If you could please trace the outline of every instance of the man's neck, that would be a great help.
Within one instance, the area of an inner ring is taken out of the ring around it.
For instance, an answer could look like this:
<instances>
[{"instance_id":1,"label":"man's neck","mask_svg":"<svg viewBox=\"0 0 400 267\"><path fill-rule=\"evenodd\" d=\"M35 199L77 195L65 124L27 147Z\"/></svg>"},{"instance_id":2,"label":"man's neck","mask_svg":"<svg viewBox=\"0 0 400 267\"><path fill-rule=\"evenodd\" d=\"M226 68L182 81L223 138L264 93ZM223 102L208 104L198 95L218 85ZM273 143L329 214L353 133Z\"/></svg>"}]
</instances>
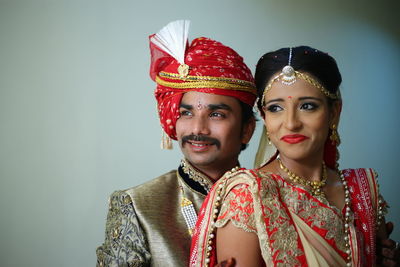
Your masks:
<instances>
[{"instance_id":1,"label":"man's neck","mask_svg":"<svg viewBox=\"0 0 400 267\"><path fill-rule=\"evenodd\" d=\"M201 168L203 169L197 168L198 169L203 173L209 177L213 182L215 182L223 176L225 172L231 169L232 168L227 168L213 169ZM233 165L232 169L234 167Z\"/></svg>"},{"instance_id":2,"label":"man's neck","mask_svg":"<svg viewBox=\"0 0 400 267\"><path fill-rule=\"evenodd\" d=\"M213 167L197 166L191 163L190 163L194 169L205 175L209 178L214 182L215 182L222 177L225 173L226 172L236 167L236 166L240 166L239 165L238 161L237 163L228 164L222 167L221 166L217 168Z\"/></svg>"}]
</instances>

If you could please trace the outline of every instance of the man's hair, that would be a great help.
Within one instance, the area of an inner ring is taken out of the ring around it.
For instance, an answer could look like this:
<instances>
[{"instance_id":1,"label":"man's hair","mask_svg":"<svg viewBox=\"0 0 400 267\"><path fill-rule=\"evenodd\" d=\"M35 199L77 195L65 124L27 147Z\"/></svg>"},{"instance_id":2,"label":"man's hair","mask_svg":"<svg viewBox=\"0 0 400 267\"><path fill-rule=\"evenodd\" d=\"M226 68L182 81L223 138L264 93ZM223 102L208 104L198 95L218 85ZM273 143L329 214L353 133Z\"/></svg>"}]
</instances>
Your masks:
<instances>
[{"instance_id":1,"label":"man's hair","mask_svg":"<svg viewBox=\"0 0 400 267\"><path fill-rule=\"evenodd\" d=\"M241 124L242 130L246 124L250 122L251 119L255 119L255 115L253 111L253 107L241 101L239 101L241 107L242 115L242 122L241 120L242 126ZM245 150L247 148L248 144L242 144L241 147L241 151Z\"/></svg>"}]
</instances>

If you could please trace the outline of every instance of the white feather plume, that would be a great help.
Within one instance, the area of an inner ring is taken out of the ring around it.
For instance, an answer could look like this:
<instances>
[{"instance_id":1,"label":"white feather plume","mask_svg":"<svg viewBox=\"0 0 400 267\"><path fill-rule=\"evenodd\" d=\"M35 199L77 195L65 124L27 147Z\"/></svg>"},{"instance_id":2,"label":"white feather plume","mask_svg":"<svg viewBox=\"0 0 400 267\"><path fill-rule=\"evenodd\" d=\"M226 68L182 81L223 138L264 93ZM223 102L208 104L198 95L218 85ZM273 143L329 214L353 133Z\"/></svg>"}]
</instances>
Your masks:
<instances>
[{"instance_id":1,"label":"white feather plume","mask_svg":"<svg viewBox=\"0 0 400 267\"><path fill-rule=\"evenodd\" d=\"M190 22L189 20L178 20L169 23L164 27L156 34L152 37L150 41L169 54L177 60L180 64L184 64L185 53L188 37Z\"/></svg>"}]
</instances>

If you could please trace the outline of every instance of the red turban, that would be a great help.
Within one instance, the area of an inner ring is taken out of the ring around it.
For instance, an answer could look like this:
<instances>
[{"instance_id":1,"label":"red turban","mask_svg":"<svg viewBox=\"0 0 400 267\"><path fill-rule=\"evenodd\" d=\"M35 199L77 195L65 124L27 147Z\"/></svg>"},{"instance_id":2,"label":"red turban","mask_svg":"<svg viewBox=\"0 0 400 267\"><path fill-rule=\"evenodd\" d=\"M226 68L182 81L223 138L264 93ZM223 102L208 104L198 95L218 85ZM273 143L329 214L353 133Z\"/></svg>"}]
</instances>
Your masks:
<instances>
[{"instance_id":1,"label":"red turban","mask_svg":"<svg viewBox=\"0 0 400 267\"><path fill-rule=\"evenodd\" d=\"M190 91L194 91L229 96L231 96L253 107L257 94L253 77L250 70L245 64L242 57L238 55L235 51L219 42L207 38L201 37L192 41L191 45L186 48L184 59L185 64L181 64L173 57L156 45L150 41L151 58L150 75L152 79L156 81L157 85L155 92L155 96L158 103L158 109L161 126L170 138L177 140L175 127L176 122L179 117L179 107L183 94Z\"/></svg>"}]
</instances>

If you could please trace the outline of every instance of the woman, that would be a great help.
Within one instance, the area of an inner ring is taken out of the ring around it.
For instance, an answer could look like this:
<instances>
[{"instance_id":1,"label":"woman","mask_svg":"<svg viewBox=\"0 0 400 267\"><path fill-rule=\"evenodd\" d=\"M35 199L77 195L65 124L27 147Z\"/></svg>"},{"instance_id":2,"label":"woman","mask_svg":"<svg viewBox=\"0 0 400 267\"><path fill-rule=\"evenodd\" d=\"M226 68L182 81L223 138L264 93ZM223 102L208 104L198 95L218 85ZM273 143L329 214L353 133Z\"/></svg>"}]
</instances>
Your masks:
<instances>
[{"instance_id":1,"label":"woman","mask_svg":"<svg viewBox=\"0 0 400 267\"><path fill-rule=\"evenodd\" d=\"M214 266L219 260L235 257L238 266L373 266L376 261L376 237L386 238L384 228L384 216L386 204L379 195L375 172L371 169L350 169L339 171L337 162L338 156L336 147L341 143L337 131L342 103L339 88L341 77L335 60L327 54L312 48L303 46L294 48L284 48L264 55L258 62L255 76L259 97L258 106L265 123L265 131L257 155L257 161L264 160L271 149L267 148L270 142L277 150L260 168L252 170L233 170L218 181L214 186L203 205L192 241L191 266Z\"/></svg>"}]
</instances>

